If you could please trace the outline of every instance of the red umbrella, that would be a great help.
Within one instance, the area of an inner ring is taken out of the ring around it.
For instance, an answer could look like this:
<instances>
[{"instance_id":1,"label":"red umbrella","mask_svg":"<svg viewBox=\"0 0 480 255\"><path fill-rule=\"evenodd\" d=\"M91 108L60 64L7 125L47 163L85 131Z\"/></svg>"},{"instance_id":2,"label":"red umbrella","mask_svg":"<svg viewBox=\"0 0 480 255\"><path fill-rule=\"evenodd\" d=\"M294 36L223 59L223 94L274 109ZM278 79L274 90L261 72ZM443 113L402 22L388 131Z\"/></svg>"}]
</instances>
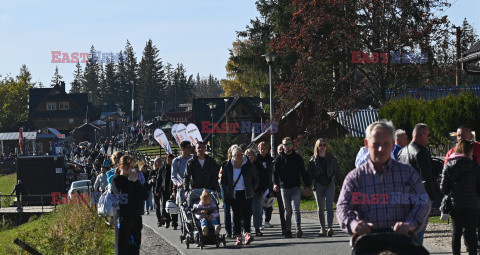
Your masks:
<instances>
[{"instance_id":1,"label":"red umbrella","mask_svg":"<svg viewBox=\"0 0 480 255\"><path fill-rule=\"evenodd\" d=\"M23 154L24 149L23 130L22 128L19 128L19 139L20 153Z\"/></svg>"}]
</instances>

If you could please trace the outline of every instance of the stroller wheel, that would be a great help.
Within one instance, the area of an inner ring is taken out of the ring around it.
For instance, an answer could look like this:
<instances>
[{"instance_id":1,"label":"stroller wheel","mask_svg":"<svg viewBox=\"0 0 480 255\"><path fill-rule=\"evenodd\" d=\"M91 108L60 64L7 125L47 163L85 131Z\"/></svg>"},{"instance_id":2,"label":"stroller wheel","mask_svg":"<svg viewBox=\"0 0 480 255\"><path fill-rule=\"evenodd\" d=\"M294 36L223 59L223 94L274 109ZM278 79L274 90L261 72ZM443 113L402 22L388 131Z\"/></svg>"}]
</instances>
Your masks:
<instances>
[{"instance_id":1,"label":"stroller wheel","mask_svg":"<svg viewBox=\"0 0 480 255\"><path fill-rule=\"evenodd\" d=\"M189 249L190 245L190 243L187 239L185 243L186 244L186 248Z\"/></svg>"},{"instance_id":2,"label":"stroller wheel","mask_svg":"<svg viewBox=\"0 0 480 255\"><path fill-rule=\"evenodd\" d=\"M180 234L180 242L183 243L184 238L182 234Z\"/></svg>"},{"instance_id":3,"label":"stroller wheel","mask_svg":"<svg viewBox=\"0 0 480 255\"><path fill-rule=\"evenodd\" d=\"M226 247L226 243L225 234L222 241L223 243L223 247Z\"/></svg>"},{"instance_id":4,"label":"stroller wheel","mask_svg":"<svg viewBox=\"0 0 480 255\"><path fill-rule=\"evenodd\" d=\"M220 237L217 236L216 239L216 247L218 248L220 245Z\"/></svg>"}]
</instances>

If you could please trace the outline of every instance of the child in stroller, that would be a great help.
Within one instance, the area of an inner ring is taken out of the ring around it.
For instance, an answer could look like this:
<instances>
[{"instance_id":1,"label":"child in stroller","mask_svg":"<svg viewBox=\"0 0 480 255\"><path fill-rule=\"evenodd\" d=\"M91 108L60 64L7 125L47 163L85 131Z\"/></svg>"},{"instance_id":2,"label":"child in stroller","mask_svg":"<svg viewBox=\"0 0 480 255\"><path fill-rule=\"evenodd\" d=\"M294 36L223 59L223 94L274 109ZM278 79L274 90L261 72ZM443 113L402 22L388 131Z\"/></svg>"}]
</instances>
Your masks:
<instances>
[{"instance_id":1,"label":"child in stroller","mask_svg":"<svg viewBox=\"0 0 480 255\"><path fill-rule=\"evenodd\" d=\"M219 224L217 219L219 216L218 210L218 206L213 202L213 196L204 189L200 198L200 202L196 207L196 211L195 216L200 222L201 227L203 236L207 236L208 234L209 228L214 227L215 235L219 234L221 228Z\"/></svg>"},{"instance_id":2,"label":"child in stroller","mask_svg":"<svg viewBox=\"0 0 480 255\"><path fill-rule=\"evenodd\" d=\"M205 244L215 244L217 248L222 242L224 247L226 244L225 234L221 235L219 233L221 229L220 218L218 212L218 197L217 192L203 189L194 189L189 192L186 198L187 202L181 203L181 209L180 211L182 219L182 233L179 239L186 244L188 249L190 243L197 243L197 247L203 248Z\"/></svg>"}]
</instances>

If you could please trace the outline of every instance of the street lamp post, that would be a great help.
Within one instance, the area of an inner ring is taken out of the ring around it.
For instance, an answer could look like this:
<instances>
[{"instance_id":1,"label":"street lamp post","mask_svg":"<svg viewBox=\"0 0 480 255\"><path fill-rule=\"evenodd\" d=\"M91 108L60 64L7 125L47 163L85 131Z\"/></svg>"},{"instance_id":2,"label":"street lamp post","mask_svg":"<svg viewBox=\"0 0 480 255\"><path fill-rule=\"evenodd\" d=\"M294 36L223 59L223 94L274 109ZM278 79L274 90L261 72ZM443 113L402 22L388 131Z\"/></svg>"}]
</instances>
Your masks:
<instances>
[{"instance_id":1,"label":"street lamp post","mask_svg":"<svg viewBox=\"0 0 480 255\"><path fill-rule=\"evenodd\" d=\"M274 145L274 135L272 131L273 117L273 102L272 83L272 65L277 55L274 53L268 53L261 56L264 56L269 66L269 82L270 102L270 121L271 145L271 155L273 158L275 154Z\"/></svg>"},{"instance_id":2,"label":"street lamp post","mask_svg":"<svg viewBox=\"0 0 480 255\"><path fill-rule=\"evenodd\" d=\"M226 120L227 134L229 133L228 117L227 114L227 106L228 98L224 98L225 106L225 116Z\"/></svg>"},{"instance_id":3,"label":"street lamp post","mask_svg":"<svg viewBox=\"0 0 480 255\"><path fill-rule=\"evenodd\" d=\"M132 87L132 94L131 109L131 119L133 123L134 120L134 81L131 81Z\"/></svg>"},{"instance_id":4,"label":"street lamp post","mask_svg":"<svg viewBox=\"0 0 480 255\"><path fill-rule=\"evenodd\" d=\"M214 118L213 111L216 108L216 104L212 102L211 101L208 105L211 111L211 118L212 128L211 135L212 135L211 142L211 147L212 157L214 160L214 123L213 116Z\"/></svg>"}]
</instances>

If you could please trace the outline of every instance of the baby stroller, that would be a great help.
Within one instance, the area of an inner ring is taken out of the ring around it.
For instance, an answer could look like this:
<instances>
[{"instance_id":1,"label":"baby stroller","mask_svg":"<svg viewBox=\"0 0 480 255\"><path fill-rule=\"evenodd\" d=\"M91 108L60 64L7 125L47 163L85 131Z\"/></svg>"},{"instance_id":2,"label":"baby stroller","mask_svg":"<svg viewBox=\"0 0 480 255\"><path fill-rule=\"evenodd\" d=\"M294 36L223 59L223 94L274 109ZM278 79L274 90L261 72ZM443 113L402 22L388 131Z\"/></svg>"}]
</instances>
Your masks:
<instances>
[{"instance_id":1,"label":"baby stroller","mask_svg":"<svg viewBox=\"0 0 480 255\"><path fill-rule=\"evenodd\" d=\"M385 229L372 229L372 233L357 237L352 237L352 255L372 255L383 254L383 252L391 252L384 254L407 255L426 255L430 254L424 247L413 239L413 238L406 235L396 233L390 228Z\"/></svg>"},{"instance_id":2,"label":"baby stroller","mask_svg":"<svg viewBox=\"0 0 480 255\"><path fill-rule=\"evenodd\" d=\"M181 227L180 241L185 243L188 250L191 244L197 244L202 250L205 245L215 244L218 248L221 242L225 248L226 245L226 239L225 234L216 235L213 227L209 227L207 236L203 236L201 229L200 221L195 218L195 214L197 211L196 205L200 202L200 197L203 192L203 189L193 189L189 194L185 201L182 202L180 208L180 216L182 220ZM213 198L212 203L216 204L218 209L219 200L218 199L218 195L216 191L206 190L207 192L211 194Z\"/></svg>"}]
</instances>

